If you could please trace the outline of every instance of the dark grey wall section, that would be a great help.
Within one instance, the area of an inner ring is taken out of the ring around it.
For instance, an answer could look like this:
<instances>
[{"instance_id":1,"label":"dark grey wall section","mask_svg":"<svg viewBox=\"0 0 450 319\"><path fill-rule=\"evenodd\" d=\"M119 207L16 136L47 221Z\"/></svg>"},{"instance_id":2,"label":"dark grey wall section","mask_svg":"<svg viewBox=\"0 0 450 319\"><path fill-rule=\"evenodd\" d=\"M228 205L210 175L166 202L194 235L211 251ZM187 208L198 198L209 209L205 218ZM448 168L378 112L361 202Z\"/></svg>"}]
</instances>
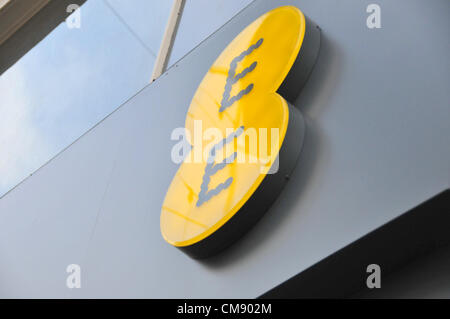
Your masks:
<instances>
[{"instance_id":1,"label":"dark grey wall section","mask_svg":"<svg viewBox=\"0 0 450 319\"><path fill-rule=\"evenodd\" d=\"M367 280L370 274L367 270L368 265L377 264L382 272L381 281L383 289L381 295L385 293L384 282L392 273L410 263L418 260L428 253L441 249L450 244L450 235L448 228L450 221L450 188L380 227L336 252L261 296L263 298L342 298L354 296L360 291L370 290L367 286ZM446 284L450 289L450 281Z\"/></svg>"},{"instance_id":2,"label":"dark grey wall section","mask_svg":"<svg viewBox=\"0 0 450 319\"><path fill-rule=\"evenodd\" d=\"M263 0L254 3L169 70L166 74L140 92L119 109L0 200L0 297L256 297L364 235L449 187L449 99L449 1L377 1L382 9L382 29L370 30L365 26L367 1L275 1ZM295 4L322 28L322 47L315 69L296 103L307 119L307 135L299 163L290 181L276 202L253 230L237 244L216 258L202 262L193 260L163 241L159 228L160 206L177 166L170 161L171 129L183 126L187 107L198 85L211 64L231 39L259 15L281 4ZM82 289L69 290L66 286L66 266L72 262L82 266Z\"/></svg>"},{"instance_id":3,"label":"dark grey wall section","mask_svg":"<svg viewBox=\"0 0 450 319\"><path fill-rule=\"evenodd\" d=\"M450 246L432 252L408 264L387 276L382 276L382 284L380 289L365 290L353 296L355 298L443 298L450 299Z\"/></svg>"}]
</instances>

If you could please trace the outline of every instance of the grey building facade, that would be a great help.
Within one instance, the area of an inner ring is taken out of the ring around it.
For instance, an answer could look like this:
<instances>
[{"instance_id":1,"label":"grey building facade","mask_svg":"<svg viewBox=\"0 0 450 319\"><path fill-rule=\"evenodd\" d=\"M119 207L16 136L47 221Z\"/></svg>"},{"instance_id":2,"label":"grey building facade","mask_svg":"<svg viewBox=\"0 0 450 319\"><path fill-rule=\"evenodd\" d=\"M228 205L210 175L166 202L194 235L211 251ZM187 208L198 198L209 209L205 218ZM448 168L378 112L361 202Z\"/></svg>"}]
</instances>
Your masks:
<instances>
[{"instance_id":1,"label":"grey building facade","mask_svg":"<svg viewBox=\"0 0 450 319\"><path fill-rule=\"evenodd\" d=\"M450 287L446 246L448 221L450 168L449 58L450 3L446 1L377 1L382 10L382 28L370 30L366 25L368 1L332 1L262 0L253 2L169 68L162 76L133 95L117 109L0 199L0 297L87 298L247 298L270 296L380 297L448 297ZM305 143L296 168L284 190L259 223L241 240L219 255L203 261L194 260L165 242L160 233L160 214L162 201L178 166L171 161L171 130L183 126L187 109L197 87L212 63L232 39L246 26L262 14L280 5L294 5L321 27L322 32L320 52L314 70L295 103L306 119ZM374 263L391 274L380 290L358 293L367 278L366 265ZM68 289L66 267L77 263L81 268L81 289ZM435 255L401 268L408 262L438 247L443 249ZM438 195L439 205L420 209L422 204L433 201ZM438 269L439 283L430 275L433 263ZM345 278L348 285L340 284L339 278Z\"/></svg>"}]
</instances>

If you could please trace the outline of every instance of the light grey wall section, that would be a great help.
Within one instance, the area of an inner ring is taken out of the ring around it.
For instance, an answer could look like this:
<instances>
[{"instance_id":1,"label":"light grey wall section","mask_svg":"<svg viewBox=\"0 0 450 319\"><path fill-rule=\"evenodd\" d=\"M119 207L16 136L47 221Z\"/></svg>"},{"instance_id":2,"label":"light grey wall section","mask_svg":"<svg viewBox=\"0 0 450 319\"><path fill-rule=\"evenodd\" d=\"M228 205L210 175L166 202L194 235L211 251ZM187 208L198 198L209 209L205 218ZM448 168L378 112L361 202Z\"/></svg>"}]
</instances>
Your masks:
<instances>
[{"instance_id":1,"label":"light grey wall section","mask_svg":"<svg viewBox=\"0 0 450 319\"><path fill-rule=\"evenodd\" d=\"M211 37L154 83L148 86L69 148L0 200L0 297L255 297L365 234L448 187L450 119L448 105L449 99L449 1L378 1L382 9L382 30L370 30L365 27L367 1L273 1L258 1ZM211 64L231 39L259 15L276 6L293 3L297 5L323 29L321 54L313 74L296 103L307 119L308 131L300 162L286 188L266 215L250 233L233 247L215 258L202 262L193 260L164 242L159 231L160 207L167 188L178 167L170 161L170 133L174 127L183 126L187 108L196 88ZM69 291L65 285L65 267L72 262L82 266L82 289Z\"/></svg>"},{"instance_id":2,"label":"light grey wall section","mask_svg":"<svg viewBox=\"0 0 450 319\"><path fill-rule=\"evenodd\" d=\"M114 115L79 140L0 200L0 296L5 297L67 297L69 292L61 285L66 279L65 269L68 264L81 262L86 254L97 216L102 206L114 163L114 159L118 156L119 138L118 129L121 125L120 110Z\"/></svg>"}]
</instances>

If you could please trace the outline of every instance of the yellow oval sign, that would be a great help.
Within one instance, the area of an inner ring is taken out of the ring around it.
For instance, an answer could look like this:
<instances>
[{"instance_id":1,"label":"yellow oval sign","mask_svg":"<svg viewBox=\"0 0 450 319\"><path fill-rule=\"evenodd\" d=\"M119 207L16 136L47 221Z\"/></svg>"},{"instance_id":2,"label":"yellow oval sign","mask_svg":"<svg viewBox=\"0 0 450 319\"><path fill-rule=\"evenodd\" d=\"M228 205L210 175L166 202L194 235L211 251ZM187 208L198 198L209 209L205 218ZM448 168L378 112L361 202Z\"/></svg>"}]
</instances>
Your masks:
<instances>
[{"instance_id":1,"label":"yellow oval sign","mask_svg":"<svg viewBox=\"0 0 450 319\"><path fill-rule=\"evenodd\" d=\"M235 218L258 189L270 172L276 166L280 150L283 145L290 120L290 105L277 92L297 58L305 36L306 19L298 8L291 6L283 6L267 12L244 29L226 48L211 66L195 93L187 113L185 127L190 136L191 150L180 166L168 190L162 208L160 223L162 235L166 241L175 246L186 249L193 257L205 257L225 247L234 235L242 235L242 226L253 223L248 220L254 213L246 211L242 222ZM227 224L229 224L215 240L213 236ZM264 209L252 203L251 210Z\"/></svg>"}]
</instances>

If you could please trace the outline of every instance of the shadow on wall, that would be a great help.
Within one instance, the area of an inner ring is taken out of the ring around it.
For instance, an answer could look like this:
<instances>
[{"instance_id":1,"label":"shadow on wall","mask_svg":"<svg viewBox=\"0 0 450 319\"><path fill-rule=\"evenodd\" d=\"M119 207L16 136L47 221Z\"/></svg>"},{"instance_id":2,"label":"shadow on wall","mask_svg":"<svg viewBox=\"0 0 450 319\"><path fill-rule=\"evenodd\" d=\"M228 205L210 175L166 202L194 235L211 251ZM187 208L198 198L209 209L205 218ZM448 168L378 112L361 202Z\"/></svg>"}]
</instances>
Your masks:
<instances>
[{"instance_id":1,"label":"shadow on wall","mask_svg":"<svg viewBox=\"0 0 450 319\"><path fill-rule=\"evenodd\" d=\"M291 179L272 206L256 225L242 238L221 253L208 259L198 261L204 266L211 269L219 269L228 265L236 260L240 260L256 253L257 249L264 249L264 242L268 241L280 228L281 224L287 222L289 214L301 213L294 211L295 203L302 200L302 196L314 174L318 161L328 161L320 129L313 120L320 116L322 110L328 103L336 88L341 72L343 64L343 57L342 52L337 44L327 37L326 31L322 30L321 39L321 46L316 64L306 84L295 102L295 106L300 109L305 118L307 128L303 148L299 158L297 166L292 175ZM295 202L291 198L296 198Z\"/></svg>"}]
</instances>

